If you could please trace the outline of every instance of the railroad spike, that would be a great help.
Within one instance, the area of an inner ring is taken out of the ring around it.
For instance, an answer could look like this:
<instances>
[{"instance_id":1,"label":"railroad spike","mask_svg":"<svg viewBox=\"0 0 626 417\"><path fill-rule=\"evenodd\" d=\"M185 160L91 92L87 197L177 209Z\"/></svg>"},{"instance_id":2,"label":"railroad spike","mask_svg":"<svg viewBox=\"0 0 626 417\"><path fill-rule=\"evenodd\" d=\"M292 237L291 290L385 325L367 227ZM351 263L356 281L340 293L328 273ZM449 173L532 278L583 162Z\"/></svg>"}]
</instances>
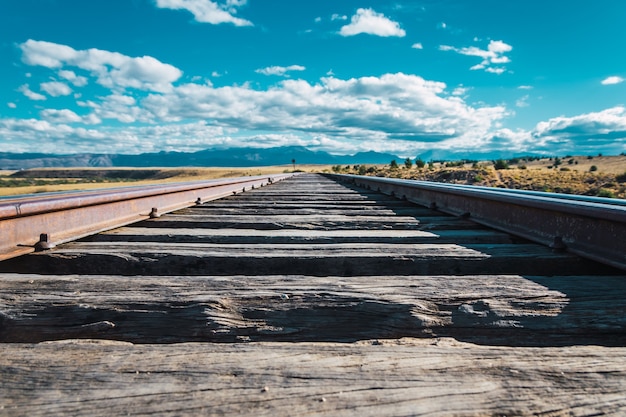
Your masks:
<instances>
[{"instance_id":1,"label":"railroad spike","mask_svg":"<svg viewBox=\"0 0 626 417\"><path fill-rule=\"evenodd\" d=\"M157 208L153 207L149 215L150 218L152 219L159 218L160 216L160 215Z\"/></svg>"},{"instance_id":2,"label":"railroad spike","mask_svg":"<svg viewBox=\"0 0 626 417\"><path fill-rule=\"evenodd\" d=\"M55 246L50 240L50 235L47 233L42 233L39 240L34 246L35 252L40 252L44 251L49 250L55 247Z\"/></svg>"}]
</instances>

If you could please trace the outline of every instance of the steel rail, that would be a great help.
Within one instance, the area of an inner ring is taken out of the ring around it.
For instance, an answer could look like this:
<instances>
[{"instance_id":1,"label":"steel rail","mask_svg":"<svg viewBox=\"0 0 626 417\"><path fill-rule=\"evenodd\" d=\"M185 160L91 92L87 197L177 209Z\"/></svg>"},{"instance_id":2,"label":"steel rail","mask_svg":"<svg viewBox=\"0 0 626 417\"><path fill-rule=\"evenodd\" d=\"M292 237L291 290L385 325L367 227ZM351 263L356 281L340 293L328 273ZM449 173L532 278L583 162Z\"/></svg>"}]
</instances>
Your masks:
<instances>
[{"instance_id":1,"label":"steel rail","mask_svg":"<svg viewBox=\"0 0 626 417\"><path fill-rule=\"evenodd\" d=\"M526 190L502 188L498 188L483 186L456 184L445 184L451 187L462 189L469 187L472 189L480 189L488 191L492 191L496 190L503 193L509 193L517 195L531 195L541 197L546 197L555 198L563 200L568 200L613 205L626 206L626 200L613 198L580 195L559 193L554 193L530 190ZM430 182L424 181L415 181L417 184L422 183L427 184Z\"/></svg>"},{"instance_id":2,"label":"steel rail","mask_svg":"<svg viewBox=\"0 0 626 417\"><path fill-rule=\"evenodd\" d=\"M567 250L578 255L615 267L626 270L626 201L622 200L592 198L581 196L573 198L569 195L472 186L365 176L328 174L330 177L352 183L359 187L375 190L450 214L468 218L477 223L513 234L558 250Z\"/></svg>"},{"instance_id":3,"label":"steel rail","mask_svg":"<svg viewBox=\"0 0 626 417\"><path fill-rule=\"evenodd\" d=\"M282 174L269 176L253 176L214 180L140 186L120 187L109 189L71 193L50 194L40 197L26 196L0 200L0 261L35 251L47 249L59 244L100 232L146 219L179 209L270 184L290 177L295 174Z\"/></svg>"}]
</instances>

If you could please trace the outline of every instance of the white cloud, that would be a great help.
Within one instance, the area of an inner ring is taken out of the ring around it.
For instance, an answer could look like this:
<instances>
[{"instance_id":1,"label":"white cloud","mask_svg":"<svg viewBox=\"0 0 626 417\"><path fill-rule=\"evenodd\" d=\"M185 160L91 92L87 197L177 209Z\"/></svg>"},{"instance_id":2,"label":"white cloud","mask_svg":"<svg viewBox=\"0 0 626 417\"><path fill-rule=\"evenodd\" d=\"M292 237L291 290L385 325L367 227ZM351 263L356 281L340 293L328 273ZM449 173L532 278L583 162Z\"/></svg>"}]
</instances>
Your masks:
<instances>
[{"instance_id":1,"label":"white cloud","mask_svg":"<svg viewBox=\"0 0 626 417\"><path fill-rule=\"evenodd\" d=\"M507 44L502 41L495 41L491 40L488 46L488 51L496 54L500 54L504 53L509 52L512 50L512 46L511 46ZM493 58L492 61L493 63Z\"/></svg>"},{"instance_id":2,"label":"white cloud","mask_svg":"<svg viewBox=\"0 0 626 417\"><path fill-rule=\"evenodd\" d=\"M528 85L521 85L517 88L520 89L525 90L529 90L533 89L533 87Z\"/></svg>"},{"instance_id":3,"label":"white cloud","mask_svg":"<svg viewBox=\"0 0 626 417\"><path fill-rule=\"evenodd\" d=\"M303 66L297 65L292 65L287 67L277 66L273 66L255 70L255 72L265 75L271 75L284 76L287 72L294 71L303 71L307 69Z\"/></svg>"},{"instance_id":4,"label":"white cloud","mask_svg":"<svg viewBox=\"0 0 626 417\"><path fill-rule=\"evenodd\" d=\"M211 120L214 125L250 131L273 131L279 133L296 133L300 135L322 135L335 140L343 140L352 143L364 142L360 147L379 146L393 142L397 144L436 143L452 139L468 145L491 129L495 122L506 115L504 107L473 107L468 105L459 97L446 95L446 85L439 82L423 80L420 76L400 74L386 74L380 77L366 77L344 80L332 77L324 78L318 84L310 84L303 80L286 80L267 90L254 90L247 86L217 88L192 84L180 85L172 93L163 95L153 94L142 101L142 106L163 123L184 120Z\"/></svg>"},{"instance_id":5,"label":"white cloud","mask_svg":"<svg viewBox=\"0 0 626 417\"><path fill-rule=\"evenodd\" d=\"M621 105L598 112L593 112L570 117L563 116L552 118L547 121L538 123L532 133L532 146L541 149L552 150L556 148L563 153L571 153L575 152L579 154L603 152L610 153L620 153L626 149L626 108Z\"/></svg>"},{"instance_id":6,"label":"white cloud","mask_svg":"<svg viewBox=\"0 0 626 417\"><path fill-rule=\"evenodd\" d=\"M18 91L24 94L24 96L25 96L31 100L38 101L43 101L47 99L47 97L41 94L32 91L27 83L18 88Z\"/></svg>"},{"instance_id":7,"label":"white cloud","mask_svg":"<svg viewBox=\"0 0 626 417\"><path fill-rule=\"evenodd\" d=\"M150 123L154 121L154 115L139 106L135 98L126 95L118 94L113 94L102 98L98 103L91 101L77 103L81 106L89 108L93 112L89 114L90 119L85 119L85 123L92 124L99 124L103 119L116 120L122 123L133 123L135 122Z\"/></svg>"},{"instance_id":8,"label":"white cloud","mask_svg":"<svg viewBox=\"0 0 626 417\"><path fill-rule=\"evenodd\" d=\"M245 146L246 137L237 142L228 137L224 129L207 125L204 121L185 124L143 126L112 129L102 128L97 130L71 126L65 123L34 119L0 119L0 149L10 149L14 152L73 153L130 153L157 152L162 150L175 151L193 151L226 144Z\"/></svg>"},{"instance_id":9,"label":"white cloud","mask_svg":"<svg viewBox=\"0 0 626 417\"><path fill-rule=\"evenodd\" d=\"M192 13L198 22L214 24L230 23L236 26L253 26L252 22L244 19L233 16L237 13L237 8L246 4L246 1L235 1L229 0L225 3L220 4L210 0L156 0L157 7L178 10L186 10Z\"/></svg>"},{"instance_id":10,"label":"white cloud","mask_svg":"<svg viewBox=\"0 0 626 417\"><path fill-rule=\"evenodd\" d=\"M64 83L55 81L50 81L52 82L47 82L40 84L40 88L51 96L53 97L66 96L70 95L72 92L71 88Z\"/></svg>"},{"instance_id":11,"label":"white cloud","mask_svg":"<svg viewBox=\"0 0 626 417\"><path fill-rule=\"evenodd\" d=\"M484 69L487 72L497 74L499 75L505 72L505 68L499 67L488 67Z\"/></svg>"},{"instance_id":12,"label":"white cloud","mask_svg":"<svg viewBox=\"0 0 626 417\"><path fill-rule=\"evenodd\" d=\"M334 14L331 16L331 20L333 21L340 20L344 21L348 19L349 18L345 15Z\"/></svg>"},{"instance_id":13,"label":"white cloud","mask_svg":"<svg viewBox=\"0 0 626 417\"><path fill-rule=\"evenodd\" d=\"M136 88L144 90L164 92L172 88L171 84L182 76L182 71L171 65L165 64L150 56L138 57L130 57L119 53L96 49L76 50L68 46L42 41L29 40L20 45L23 54L22 58L23 62L29 65L38 65L50 68L61 68L65 66L73 66L90 72L92 76L97 77L98 84L114 89ZM68 77L68 73L63 73Z\"/></svg>"},{"instance_id":14,"label":"white cloud","mask_svg":"<svg viewBox=\"0 0 626 417\"><path fill-rule=\"evenodd\" d=\"M32 152L53 153L66 152L70 153L89 152L96 152L108 145L109 152L122 152L126 148L123 141L109 140L106 132L78 127L73 127L63 123L55 123L44 120L34 119L12 119L0 119L0 148L10 149L14 152Z\"/></svg>"},{"instance_id":15,"label":"white cloud","mask_svg":"<svg viewBox=\"0 0 626 417\"><path fill-rule=\"evenodd\" d=\"M77 123L82 121L81 117L74 112L68 109L56 110L58 109L45 109L40 112L41 118L49 122L60 123Z\"/></svg>"},{"instance_id":16,"label":"white cloud","mask_svg":"<svg viewBox=\"0 0 626 417\"><path fill-rule=\"evenodd\" d=\"M404 37L407 33L400 27L399 23L393 21L384 16L383 14L377 13L372 9L366 9L360 8L351 19L351 23L342 27L339 33L343 36L353 36L359 34L369 34L384 37L388 37L392 36L397 37Z\"/></svg>"},{"instance_id":17,"label":"white cloud","mask_svg":"<svg viewBox=\"0 0 626 417\"><path fill-rule=\"evenodd\" d=\"M18 106L14 103L12 102L8 102L10 103L7 103L7 106L10 108L14 109Z\"/></svg>"},{"instance_id":18,"label":"white cloud","mask_svg":"<svg viewBox=\"0 0 626 417\"><path fill-rule=\"evenodd\" d=\"M471 88L465 87L461 85L460 86L456 88L452 91L452 95L457 96L462 96L466 94Z\"/></svg>"},{"instance_id":19,"label":"white cloud","mask_svg":"<svg viewBox=\"0 0 626 417\"><path fill-rule=\"evenodd\" d=\"M530 106L529 102L528 104L529 96L530 95L525 95L517 100L515 105L521 108Z\"/></svg>"},{"instance_id":20,"label":"white cloud","mask_svg":"<svg viewBox=\"0 0 626 417\"><path fill-rule=\"evenodd\" d=\"M0 119L0 146L4 146L2 137L23 141L30 150L41 150L37 142L56 143L55 152L113 152L117 150L143 152L166 150L193 151L215 146L245 146L251 142L259 146L277 146L298 144L313 149L335 152L351 152L371 150L407 152L432 146L470 147L487 134L506 113L504 107L470 106L461 98L450 93L444 83L426 80L418 76L399 73L350 79L324 78L317 83L290 79L263 90L252 89L249 85L220 87L193 83L179 85L164 93L154 92L141 100L126 94L116 93L96 99L77 102L88 114L79 116L71 111L48 109L40 112L40 122ZM102 124L97 130L75 127L76 122L86 125ZM115 120L124 124L105 125L106 120Z\"/></svg>"},{"instance_id":21,"label":"white cloud","mask_svg":"<svg viewBox=\"0 0 626 417\"><path fill-rule=\"evenodd\" d=\"M75 86L78 87L82 87L86 85L87 85L88 81L86 77L81 76L77 76L73 71L67 70L60 70L58 73L59 76L64 79L70 82Z\"/></svg>"},{"instance_id":22,"label":"white cloud","mask_svg":"<svg viewBox=\"0 0 626 417\"><path fill-rule=\"evenodd\" d=\"M626 132L626 108L621 105L598 112L593 112L572 117L561 116L550 119L546 122L542 122L538 124L535 130L535 134L539 136L545 136L550 134L568 132L566 133L581 134L589 133L596 134L607 134L618 131Z\"/></svg>"},{"instance_id":23,"label":"white cloud","mask_svg":"<svg viewBox=\"0 0 626 417\"><path fill-rule=\"evenodd\" d=\"M439 49L442 51L453 51L459 54L469 56L474 56L482 58L482 62L471 67L470 70L484 70L487 72L494 73L499 75L506 71L505 67L500 66L496 67L492 66L495 64L505 64L511 62L509 58L503 54L512 51L512 46L507 44L502 41L497 41L491 40L486 50L484 50L474 46L470 47L458 48L447 45L440 45Z\"/></svg>"},{"instance_id":24,"label":"white cloud","mask_svg":"<svg viewBox=\"0 0 626 417\"><path fill-rule=\"evenodd\" d=\"M43 66L49 68L61 68L65 62L71 62L77 59L79 52L68 46L44 41L29 40L19 46L23 53L22 59L24 63L34 66Z\"/></svg>"},{"instance_id":25,"label":"white cloud","mask_svg":"<svg viewBox=\"0 0 626 417\"><path fill-rule=\"evenodd\" d=\"M608 77L601 82L602 85L612 85L622 83L624 80L624 78L617 76L611 76L609 77Z\"/></svg>"},{"instance_id":26,"label":"white cloud","mask_svg":"<svg viewBox=\"0 0 626 417\"><path fill-rule=\"evenodd\" d=\"M46 109L40 112L40 119L0 119L0 148L9 148L16 152L95 152L102 153L155 152L163 150L194 151L213 147L274 146L296 145L337 153L351 153L370 150L407 155L414 155L429 150L466 153L497 151L505 155L516 153L572 154L599 153L614 154L626 151L626 108L622 106L571 117L556 117L540 123L531 131L503 129L500 122L511 113L504 107L468 103L464 96L468 87L458 86L451 91L444 83L426 80L418 76L398 73L349 79L323 78L317 83L288 79L266 89L253 89L248 85L217 88L209 84L181 84L164 93L154 92L142 99L119 93L79 103L88 115L79 116L71 110ZM88 124L99 124L110 119L125 123L86 128ZM517 106L529 100L524 95Z\"/></svg>"},{"instance_id":27,"label":"white cloud","mask_svg":"<svg viewBox=\"0 0 626 417\"><path fill-rule=\"evenodd\" d=\"M412 46L413 49L417 49L422 50L423 48L423 47L422 43L421 43L417 42L419 43L414 43Z\"/></svg>"}]
</instances>

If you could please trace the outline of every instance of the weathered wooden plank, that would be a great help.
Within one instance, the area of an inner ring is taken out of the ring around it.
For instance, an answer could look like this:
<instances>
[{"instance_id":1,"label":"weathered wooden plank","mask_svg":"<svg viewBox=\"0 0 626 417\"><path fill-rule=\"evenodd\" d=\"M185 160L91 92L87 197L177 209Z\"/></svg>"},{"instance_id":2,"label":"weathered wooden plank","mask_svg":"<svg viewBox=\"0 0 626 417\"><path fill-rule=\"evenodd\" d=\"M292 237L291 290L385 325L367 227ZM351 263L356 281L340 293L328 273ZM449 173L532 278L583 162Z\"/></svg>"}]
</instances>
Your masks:
<instances>
[{"instance_id":1,"label":"weathered wooden plank","mask_svg":"<svg viewBox=\"0 0 626 417\"><path fill-rule=\"evenodd\" d=\"M96 235L85 240L92 242L113 242L117 241L130 242L181 242L193 243L198 242L218 244L244 244L261 243L272 244L301 243L317 244L326 243L397 243L401 244L438 243L446 244L487 243L514 243L515 239L507 234L491 230L441 230L436 233L417 230L277 230L231 229L153 228L130 227L124 227Z\"/></svg>"},{"instance_id":2,"label":"weathered wooden plank","mask_svg":"<svg viewBox=\"0 0 626 417\"><path fill-rule=\"evenodd\" d=\"M260 213L257 215L240 215L236 214L228 215L220 215L219 220L225 223L242 220L245 222L256 222L261 223L270 221L274 223L289 223L342 222L344 223L353 221L366 222L370 222L378 224L383 223L392 223L419 224L418 220L412 216L397 216L388 214L383 216L369 214L360 216L357 212L352 215L340 214L328 214L318 211L314 214L308 215L295 214L279 215L274 215L270 209L265 213ZM207 219L209 214L174 213L163 218L160 222L178 221L183 222L189 221L192 222ZM447 220L451 220L455 218L447 218Z\"/></svg>"},{"instance_id":3,"label":"weathered wooden plank","mask_svg":"<svg viewBox=\"0 0 626 417\"><path fill-rule=\"evenodd\" d=\"M142 343L168 343L198 341L222 342L240 340L319 341L347 341L384 338L449 336L477 343L543 346L588 343L603 345L620 345L626 342L626 280L624 276L588 277L584 276L538 277L511 275L445 276L365 276L357 277L269 276L192 277L186 276L153 277L143 276L46 276L23 274L6 274L0 280L0 311L4 320L0 324L0 342L34 342L67 338L104 338Z\"/></svg>"},{"instance_id":4,"label":"weathered wooden plank","mask_svg":"<svg viewBox=\"0 0 626 417\"><path fill-rule=\"evenodd\" d=\"M280 194L274 197L258 198L254 198L256 191L249 195L247 199L240 198L240 196L210 201L195 207L197 209L227 209L237 207L244 209L267 209L267 198L272 198L272 208L280 208L284 209L304 207L305 208L317 208L324 209L328 207L353 209L359 207L371 209L376 208L410 208L418 212L422 212L426 213L431 210L414 204L409 202L393 198L383 199L378 199L370 198L362 200L358 200L332 199L328 198L322 202L315 193L315 198L310 198L305 200L295 201L291 198L280 198Z\"/></svg>"},{"instance_id":5,"label":"weathered wooden plank","mask_svg":"<svg viewBox=\"0 0 626 417\"><path fill-rule=\"evenodd\" d=\"M417 219L410 217L399 218L389 217L383 219L372 216L331 216L325 217L319 216L313 217L291 216L273 217L270 212L265 216L247 216L243 217L233 216L221 216L217 217L207 216L200 216L190 217L174 214L165 216L154 221L137 224L142 227L171 228L203 228L207 229L230 228L266 230L297 229L314 230L380 229L387 230L457 230L466 229L473 230L481 228L469 220L444 216L424 217Z\"/></svg>"},{"instance_id":6,"label":"weathered wooden plank","mask_svg":"<svg viewBox=\"0 0 626 417\"><path fill-rule=\"evenodd\" d=\"M479 274L485 271L495 273L542 274L552 275L574 273L602 273L603 269L570 254L558 252L537 245L439 244L340 243L322 244L229 244L146 242L74 242L46 252L31 255L27 258L19 258L0 264L0 271L6 272L17 271L28 273L51 274L75 273L84 274L159 275L185 274L189 275L276 274L307 274L321 276L381 275L387 272L405 275L451 274Z\"/></svg>"},{"instance_id":7,"label":"weathered wooden plank","mask_svg":"<svg viewBox=\"0 0 626 417\"><path fill-rule=\"evenodd\" d=\"M408 416L473 416L532 415L561 416L622 415L626 409L626 348L589 346L522 348L474 345L447 339L418 340L402 339L391 341L367 341L351 344L319 343L277 343L142 345L72 340L35 345L13 344L0 345L0 414L7 416L87 415L92 416L128 415L138 416L225 415L265 416Z\"/></svg>"},{"instance_id":8,"label":"weathered wooden plank","mask_svg":"<svg viewBox=\"0 0 626 417\"><path fill-rule=\"evenodd\" d=\"M425 217L440 217L441 214L428 209L424 209L419 211L412 207L381 208L375 207L370 208L366 207L353 207L349 208L332 206L320 207L305 207L301 206L292 208L286 207L281 208L272 206L270 213L274 216L295 216L307 218L305 216L318 216L322 209L325 216L366 216L367 218L376 217L407 216L414 217L418 216ZM189 208L179 212L186 215L218 216L227 215L234 215L242 217L269 213L267 209L257 208L237 208L239 207L213 209L202 206L193 208Z\"/></svg>"}]
</instances>

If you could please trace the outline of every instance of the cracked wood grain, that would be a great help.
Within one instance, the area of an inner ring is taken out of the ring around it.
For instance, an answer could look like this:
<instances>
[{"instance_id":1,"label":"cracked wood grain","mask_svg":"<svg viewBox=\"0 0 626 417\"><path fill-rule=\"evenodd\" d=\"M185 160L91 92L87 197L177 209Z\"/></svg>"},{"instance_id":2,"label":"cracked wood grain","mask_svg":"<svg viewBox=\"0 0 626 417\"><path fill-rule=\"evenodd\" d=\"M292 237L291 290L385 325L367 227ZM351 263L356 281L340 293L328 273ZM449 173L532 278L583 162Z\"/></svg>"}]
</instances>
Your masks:
<instances>
[{"instance_id":1,"label":"cracked wood grain","mask_svg":"<svg viewBox=\"0 0 626 417\"><path fill-rule=\"evenodd\" d=\"M4 416L84 415L97 416L124 415L142 416L215 415L277 416L309 415L314 416L404 416L408 415L445 416L541 415L560 416L621 415L626 409L626 379L625 348L589 346L538 348L520 348L472 345L445 338L425 340L408 338L389 341L366 341L349 344L323 343L273 343L138 345L116 342L78 341L49 342L37 345L0 344L0 413Z\"/></svg>"}]
</instances>

